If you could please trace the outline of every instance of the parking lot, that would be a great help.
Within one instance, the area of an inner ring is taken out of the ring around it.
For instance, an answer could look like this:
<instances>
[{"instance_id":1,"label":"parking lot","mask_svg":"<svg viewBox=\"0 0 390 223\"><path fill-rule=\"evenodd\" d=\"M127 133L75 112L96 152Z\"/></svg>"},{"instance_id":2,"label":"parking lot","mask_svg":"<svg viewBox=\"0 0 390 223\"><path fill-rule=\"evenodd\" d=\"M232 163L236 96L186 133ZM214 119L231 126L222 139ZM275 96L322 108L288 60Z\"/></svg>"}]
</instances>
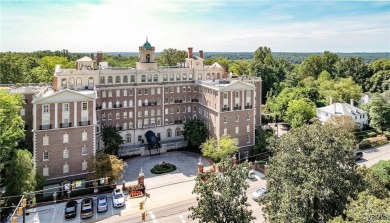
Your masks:
<instances>
[{"instance_id":1,"label":"parking lot","mask_svg":"<svg viewBox=\"0 0 390 223\"><path fill-rule=\"evenodd\" d=\"M94 203L93 209L94 213L93 217L86 219L81 219L80 217L81 203L82 199L78 199L77 212L76 217L71 219L65 219L64 215L66 202L62 203L35 208L29 209L27 211L26 218L26 222L31 223L54 222L64 222L68 223L85 222L94 222L102 220L116 215L120 216L128 212L137 207L138 203L132 202L131 203L132 199L128 199L127 194L125 200L125 206L121 208L113 208L112 201L112 194L106 194L107 198L108 206L108 211L101 213L97 213L96 197L93 197ZM22 222L22 217L19 217L19 222Z\"/></svg>"}]
</instances>

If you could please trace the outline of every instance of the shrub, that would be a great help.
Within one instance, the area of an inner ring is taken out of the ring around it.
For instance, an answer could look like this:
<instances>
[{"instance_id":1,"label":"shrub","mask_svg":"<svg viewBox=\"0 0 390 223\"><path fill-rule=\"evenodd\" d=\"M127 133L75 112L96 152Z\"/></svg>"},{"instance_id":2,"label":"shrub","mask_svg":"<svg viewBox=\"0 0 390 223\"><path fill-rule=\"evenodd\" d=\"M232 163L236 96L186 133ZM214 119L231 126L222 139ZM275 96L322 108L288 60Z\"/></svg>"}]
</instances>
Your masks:
<instances>
[{"instance_id":1,"label":"shrub","mask_svg":"<svg viewBox=\"0 0 390 223\"><path fill-rule=\"evenodd\" d=\"M163 162L163 163L155 165L151 170L151 173L156 174L160 174L172 172L176 170L176 166L172 164Z\"/></svg>"},{"instance_id":2,"label":"shrub","mask_svg":"<svg viewBox=\"0 0 390 223\"><path fill-rule=\"evenodd\" d=\"M378 136L363 140L360 144L359 142L359 149L365 149L374 147L386 144L388 141L387 142L387 137L384 135L378 135Z\"/></svg>"}]
</instances>

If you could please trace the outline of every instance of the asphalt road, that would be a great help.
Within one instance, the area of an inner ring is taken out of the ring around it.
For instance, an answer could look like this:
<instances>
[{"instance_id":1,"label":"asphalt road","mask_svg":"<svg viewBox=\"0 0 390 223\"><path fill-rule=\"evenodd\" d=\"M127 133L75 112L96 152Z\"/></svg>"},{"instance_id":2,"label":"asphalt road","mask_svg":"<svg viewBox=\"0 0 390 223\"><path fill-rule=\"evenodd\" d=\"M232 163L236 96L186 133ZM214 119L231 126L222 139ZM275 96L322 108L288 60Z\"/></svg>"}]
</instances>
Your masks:
<instances>
[{"instance_id":1,"label":"asphalt road","mask_svg":"<svg viewBox=\"0 0 390 223\"><path fill-rule=\"evenodd\" d=\"M388 144L378 147L366 150L362 150L363 154L363 159L357 161L356 163L359 165L365 165L369 167L373 166L375 164L381 160L390 160L390 145L388 142Z\"/></svg>"}]
</instances>

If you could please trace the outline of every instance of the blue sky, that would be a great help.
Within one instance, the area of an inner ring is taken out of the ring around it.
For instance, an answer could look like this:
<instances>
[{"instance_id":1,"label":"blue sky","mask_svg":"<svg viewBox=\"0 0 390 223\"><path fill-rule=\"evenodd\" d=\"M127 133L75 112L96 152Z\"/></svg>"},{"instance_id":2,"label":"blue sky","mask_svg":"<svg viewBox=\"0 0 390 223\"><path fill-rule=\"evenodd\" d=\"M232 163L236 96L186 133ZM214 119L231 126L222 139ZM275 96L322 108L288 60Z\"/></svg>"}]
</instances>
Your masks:
<instances>
[{"instance_id":1,"label":"blue sky","mask_svg":"<svg viewBox=\"0 0 390 223\"><path fill-rule=\"evenodd\" d=\"M191 46L195 50L233 52L252 52L261 46L269 46L273 52L322 52L326 50L334 52L390 52L390 1L299 1L295 0L275 1L245 0L139 0L57 1L42 0L18 1L0 0L0 51L29 52L39 50L56 50L67 49L71 52L94 52L100 50L106 52L136 52L147 36L158 52L169 47L184 50Z\"/></svg>"}]
</instances>

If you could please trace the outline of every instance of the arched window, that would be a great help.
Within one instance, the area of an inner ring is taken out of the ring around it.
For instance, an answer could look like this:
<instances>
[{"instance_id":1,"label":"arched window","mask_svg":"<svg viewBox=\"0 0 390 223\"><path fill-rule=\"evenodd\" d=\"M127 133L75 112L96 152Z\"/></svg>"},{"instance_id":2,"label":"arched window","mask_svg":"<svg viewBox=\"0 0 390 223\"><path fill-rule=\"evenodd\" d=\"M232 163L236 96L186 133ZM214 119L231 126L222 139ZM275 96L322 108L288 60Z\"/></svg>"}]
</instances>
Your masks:
<instances>
[{"instance_id":1,"label":"arched window","mask_svg":"<svg viewBox=\"0 0 390 223\"><path fill-rule=\"evenodd\" d=\"M147 76L143 75L141 77L141 82L144 83L146 82L146 77Z\"/></svg>"},{"instance_id":2,"label":"arched window","mask_svg":"<svg viewBox=\"0 0 390 223\"><path fill-rule=\"evenodd\" d=\"M67 86L67 79L65 78L64 77L61 81L61 86L62 88L66 88Z\"/></svg>"},{"instance_id":3,"label":"arched window","mask_svg":"<svg viewBox=\"0 0 390 223\"><path fill-rule=\"evenodd\" d=\"M191 80L193 79L193 74L190 73L188 76L188 79Z\"/></svg>"},{"instance_id":4,"label":"arched window","mask_svg":"<svg viewBox=\"0 0 390 223\"><path fill-rule=\"evenodd\" d=\"M142 128L142 120L140 119L138 119L138 128Z\"/></svg>"},{"instance_id":5,"label":"arched window","mask_svg":"<svg viewBox=\"0 0 390 223\"><path fill-rule=\"evenodd\" d=\"M150 119L146 118L144 120L144 125L149 125L149 120Z\"/></svg>"},{"instance_id":6,"label":"arched window","mask_svg":"<svg viewBox=\"0 0 390 223\"><path fill-rule=\"evenodd\" d=\"M158 82L158 75L156 74L154 74L153 78L153 82Z\"/></svg>"},{"instance_id":7,"label":"arched window","mask_svg":"<svg viewBox=\"0 0 390 223\"><path fill-rule=\"evenodd\" d=\"M113 84L113 78L114 77L110 76L108 78L108 84Z\"/></svg>"},{"instance_id":8,"label":"arched window","mask_svg":"<svg viewBox=\"0 0 390 223\"><path fill-rule=\"evenodd\" d=\"M166 74L163 75L163 80L164 82L168 81L168 75Z\"/></svg>"},{"instance_id":9,"label":"arched window","mask_svg":"<svg viewBox=\"0 0 390 223\"><path fill-rule=\"evenodd\" d=\"M156 122L157 126L161 126L161 118L159 116L157 119L157 124Z\"/></svg>"},{"instance_id":10,"label":"arched window","mask_svg":"<svg viewBox=\"0 0 390 223\"><path fill-rule=\"evenodd\" d=\"M135 126L133 126L133 122L129 122L129 129L131 129Z\"/></svg>"},{"instance_id":11,"label":"arched window","mask_svg":"<svg viewBox=\"0 0 390 223\"><path fill-rule=\"evenodd\" d=\"M76 81L76 86L82 86L82 79L81 78L77 78Z\"/></svg>"},{"instance_id":12,"label":"arched window","mask_svg":"<svg viewBox=\"0 0 390 223\"><path fill-rule=\"evenodd\" d=\"M127 122L124 122L123 125L123 130L127 130Z\"/></svg>"},{"instance_id":13,"label":"arched window","mask_svg":"<svg viewBox=\"0 0 390 223\"><path fill-rule=\"evenodd\" d=\"M123 83L128 83L128 76L126 75L124 76L123 77Z\"/></svg>"},{"instance_id":14,"label":"arched window","mask_svg":"<svg viewBox=\"0 0 390 223\"><path fill-rule=\"evenodd\" d=\"M174 81L174 74L170 74L170 81Z\"/></svg>"},{"instance_id":15,"label":"arched window","mask_svg":"<svg viewBox=\"0 0 390 223\"><path fill-rule=\"evenodd\" d=\"M105 84L105 78L106 77L102 76L100 78L100 84Z\"/></svg>"},{"instance_id":16,"label":"arched window","mask_svg":"<svg viewBox=\"0 0 390 223\"><path fill-rule=\"evenodd\" d=\"M176 76L176 81L180 81L181 80L181 76L182 75L178 74Z\"/></svg>"},{"instance_id":17,"label":"arched window","mask_svg":"<svg viewBox=\"0 0 390 223\"><path fill-rule=\"evenodd\" d=\"M187 74L183 74L183 81L186 81L187 79Z\"/></svg>"},{"instance_id":18,"label":"arched window","mask_svg":"<svg viewBox=\"0 0 390 223\"><path fill-rule=\"evenodd\" d=\"M69 87L72 88L74 87L74 78L70 78L69 81Z\"/></svg>"},{"instance_id":19,"label":"arched window","mask_svg":"<svg viewBox=\"0 0 390 223\"><path fill-rule=\"evenodd\" d=\"M206 80L210 80L210 73L207 73L206 78Z\"/></svg>"},{"instance_id":20,"label":"arched window","mask_svg":"<svg viewBox=\"0 0 390 223\"><path fill-rule=\"evenodd\" d=\"M215 73L212 73L212 79L215 80Z\"/></svg>"},{"instance_id":21,"label":"arched window","mask_svg":"<svg viewBox=\"0 0 390 223\"><path fill-rule=\"evenodd\" d=\"M126 135L126 143L130 143L131 141L131 135L132 134L128 133Z\"/></svg>"},{"instance_id":22,"label":"arched window","mask_svg":"<svg viewBox=\"0 0 390 223\"><path fill-rule=\"evenodd\" d=\"M135 81L135 76L133 75L131 75L130 80L131 83L134 83Z\"/></svg>"},{"instance_id":23,"label":"arched window","mask_svg":"<svg viewBox=\"0 0 390 223\"><path fill-rule=\"evenodd\" d=\"M147 78L147 82L152 82L152 75L150 73Z\"/></svg>"},{"instance_id":24,"label":"arched window","mask_svg":"<svg viewBox=\"0 0 390 223\"><path fill-rule=\"evenodd\" d=\"M167 137L168 138L172 137L172 130L171 129L167 129L166 133Z\"/></svg>"},{"instance_id":25,"label":"arched window","mask_svg":"<svg viewBox=\"0 0 390 223\"><path fill-rule=\"evenodd\" d=\"M94 84L94 80L93 77L89 77L88 81L88 85L91 86L95 85Z\"/></svg>"},{"instance_id":26,"label":"arched window","mask_svg":"<svg viewBox=\"0 0 390 223\"><path fill-rule=\"evenodd\" d=\"M181 131L179 127L177 127L175 132L176 136L181 136Z\"/></svg>"},{"instance_id":27,"label":"arched window","mask_svg":"<svg viewBox=\"0 0 390 223\"><path fill-rule=\"evenodd\" d=\"M221 77L220 73L217 73L217 79L221 79Z\"/></svg>"},{"instance_id":28,"label":"arched window","mask_svg":"<svg viewBox=\"0 0 390 223\"><path fill-rule=\"evenodd\" d=\"M202 80L202 74L200 72L198 75L198 80Z\"/></svg>"},{"instance_id":29,"label":"arched window","mask_svg":"<svg viewBox=\"0 0 390 223\"><path fill-rule=\"evenodd\" d=\"M150 63L150 54L146 54L146 62L149 63Z\"/></svg>"},{"instance_id":30,"label":"arched window","mask_svg":"<svg viewBox=\"0 0 390 223\"><path fill-rule=\"evenodd\" d=\"M115 82L116 84L120 84L120 76L116 76Z\"/></svg>"}]
</instances>

